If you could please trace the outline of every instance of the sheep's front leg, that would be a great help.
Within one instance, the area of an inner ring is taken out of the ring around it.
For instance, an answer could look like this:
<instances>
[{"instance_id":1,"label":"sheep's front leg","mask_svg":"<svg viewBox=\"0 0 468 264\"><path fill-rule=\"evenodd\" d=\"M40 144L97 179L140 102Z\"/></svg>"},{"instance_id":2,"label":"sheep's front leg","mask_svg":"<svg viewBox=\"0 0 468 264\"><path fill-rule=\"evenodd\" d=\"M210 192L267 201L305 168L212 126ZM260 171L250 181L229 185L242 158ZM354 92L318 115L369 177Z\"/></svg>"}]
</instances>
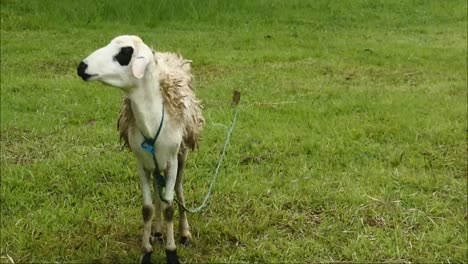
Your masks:
<instances>
[{"instance_id":1,"label":"sheep's front leg","mask_svg":"<svg viewBox=\"0 0 468 264\"><path fill-rule=\"evenodd\" d=\"M169 160L166 172L166 186L164 198L169 203L163 203L163 213L167 228L166 251L167 263L175 264L179 262L176 250L176 246L174 236L173 220L174 214L174 207L173 202L174 194L174 190L177 174L177 158Z\"/></svg>"},{"instance_id":2,"label":"sheep's front leg","mask_svg":"<svg viewBox=\"0 0 468 264\"><path fill-rule=\"evenodd\" d=\"M143 199L142 216L143 214L144 227L142 241L142 255L140 261L140 263L150 264L151 254L153 250L152 246L150 242L151 230L151 222L153 214L154 209L152 204L151 185L151 174L143 168L142 164L138 162L138 171L140 180Z\"/></svg>"}]
</instances>

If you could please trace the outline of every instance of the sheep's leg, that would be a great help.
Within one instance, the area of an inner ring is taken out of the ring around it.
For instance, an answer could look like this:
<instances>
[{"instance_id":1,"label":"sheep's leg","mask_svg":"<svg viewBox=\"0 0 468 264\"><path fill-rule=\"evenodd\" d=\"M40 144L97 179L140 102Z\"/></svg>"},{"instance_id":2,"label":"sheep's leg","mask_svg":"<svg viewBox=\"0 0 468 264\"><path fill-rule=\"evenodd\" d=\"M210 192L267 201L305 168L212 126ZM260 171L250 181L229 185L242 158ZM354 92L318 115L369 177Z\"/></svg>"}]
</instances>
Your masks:
<instances>
[{"instance_id":1,"label":"sheep's leg","mask_svg":"<svg viewBox=\"0 0 468 264\"><path fill-rule=\"evenodd\" d=\"M155 220L152 231L153 229L152 243L161 243L163 242L162 231L162 208L160 196L158 187L155 180L153 180L154 186L154 191L155 193L153 203L154 203L155 213Z\"/></svg>"},{"instance_id":2,"label":"sheep's leg","mask_svg":"<svg viewBox=\"0 0 468 264\"><path fill-rule=\"evenodd\" d=\"M173 201L174 195L174 190L177 174L177 157L168 162L166 173L166 187L164 197L168 203L163 203L163 211L164 217L166 224L167 229L166 236L166 251L167 263L174 264L179 262L177 255L176 249L176 245L174 239L173 221L174 211Z\"/></svg>"},{"instance_id":3,"label":"sheep's leg","mask_svg":"<svg viewBox=\"0 0 468 264\"><path fill-rule=\"evenodd\" d=\"M151 187L151 175L147 170L146 172L140 162L138 165L138 170L143 198L143 203L142 212L144 224L144 228L142 240L142 256L140 260L141 263L150 263L151 254L153 250L152 246L150 242L151 230L151 222L153 214L154 209L152 204Z\"/></svg>"},{"instance_id":4,"label":"sheep's leg","mask_svg":"<svg viewBox=\"0 0 468 264\"><path fill-rule=\"evenodd\" d=\"M175 186L175 190L177 198L181 204L185 206L185 203L183 187L183 180L184 174L183 176L186 161L188 152L185 148L179 154L178 159L178 163L177 178ZM187 214L183 206L179 205L179 211L180 215L179 224L179 232L181 236L181 243L184 245L188 245L191 239L190 227L187 218Z\"/></svg>"}]
</instances>

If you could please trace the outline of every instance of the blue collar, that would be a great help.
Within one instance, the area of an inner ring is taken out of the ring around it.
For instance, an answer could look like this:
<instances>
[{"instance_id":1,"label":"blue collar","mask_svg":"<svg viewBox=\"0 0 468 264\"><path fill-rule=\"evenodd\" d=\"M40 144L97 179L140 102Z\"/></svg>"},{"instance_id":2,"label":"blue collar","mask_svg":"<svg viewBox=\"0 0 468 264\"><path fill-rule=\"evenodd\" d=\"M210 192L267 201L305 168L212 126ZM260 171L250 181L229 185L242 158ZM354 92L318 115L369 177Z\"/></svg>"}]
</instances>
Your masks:
<instances>
[{"instance_id":1,"label":"blue collar","mask_svg":"<svg viewBox=\"0 0 468 264\"><path fill-rule=\"evenodd\" d=\"M156 158L155 148L154 145L159 136L160 133L163 125L164 117L164 104L162 107L162 116L160 124L158 129L154 138L148 138L142 133L144 140L141 144L141 147L152 155L153 163L154 161L155 168L153 172L155 184L155 188L157 187L159 190L159 196L161 200L167 203L169 202L164 199L164 198L162 194L163 193L162 189L164 188L165 184L165 180L164 176L162 176L159 170Z\"/></svg>"},{"instance_id":2,"label":"blue collar","mask_svg":"<svg viewBox=\"0 0 468 264\"><path fill-rule=\"evenodd\" d=\"M162 116L160 124L158 129L154 138L148 138L142 133L144 140L141 144L141 147L145 150L154 155L155 154L155 150L154 145L159 136L160 133L162 128L165 114L164 113L164 104L162 107Z\"/></svg>"}]
</instances>

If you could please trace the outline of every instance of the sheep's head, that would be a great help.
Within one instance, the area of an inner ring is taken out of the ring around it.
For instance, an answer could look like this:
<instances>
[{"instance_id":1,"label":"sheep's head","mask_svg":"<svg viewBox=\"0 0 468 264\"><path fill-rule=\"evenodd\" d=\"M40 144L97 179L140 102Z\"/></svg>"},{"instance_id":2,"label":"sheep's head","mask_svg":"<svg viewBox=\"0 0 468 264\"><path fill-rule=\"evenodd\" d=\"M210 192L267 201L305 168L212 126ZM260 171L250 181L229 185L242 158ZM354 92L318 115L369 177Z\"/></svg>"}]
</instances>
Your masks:
<instances>
[{"instance_id":1,"label":"sheep's head","mask_svg":"<svg viewBox=\"0 0 468 264\"><path fill-rule=\"evenodd\" d=\"M95 51L82 61L80 63L77 68L77 73L84 81L94 81L96 80L108 85L123 88L133 87L138 79L140 79L144 76L147 66L153 59L153 55L152 51L139 37L124 35L115 38L106 46Z\"/></svg>"}]
</instances>

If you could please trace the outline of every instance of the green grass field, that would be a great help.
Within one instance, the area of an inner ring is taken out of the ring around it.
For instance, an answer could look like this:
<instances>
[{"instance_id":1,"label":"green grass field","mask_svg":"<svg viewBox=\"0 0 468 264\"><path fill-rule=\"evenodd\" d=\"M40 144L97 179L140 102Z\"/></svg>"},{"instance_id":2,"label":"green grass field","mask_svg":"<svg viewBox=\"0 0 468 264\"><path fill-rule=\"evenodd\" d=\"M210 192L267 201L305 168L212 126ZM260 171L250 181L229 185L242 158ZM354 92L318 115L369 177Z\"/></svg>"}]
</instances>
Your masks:
<instances>
[{"instance_id":1,"label":"green grass field","mask_svg":"<svg viewBox=\"0 0 468 264\"><path fill-rule=\"evenodd\" d=\"M133 154L121 148L115 126L122 96L119 90L94 83L83 83L76 75L76 67L80 60L118 35L136 33L157 50L179 52L193 61L198 97L203 101L206 124L200 149L190 154L185 187L188 206L197 206L203 198L235 110L229 106L233 89L242 90L241 112L220 174L207 209L189 217L194 238L190 247L178 249L182 262L212 263L411 262L467 263L467 1L370 0L362 1L247 0L159 1L103 1L1 0L1 263L47 262L104 263L135 263L139 258L142 229L141 196ZM165 261L163 246L155 246L154 263Z\"/></svg>"}]
</instances>

